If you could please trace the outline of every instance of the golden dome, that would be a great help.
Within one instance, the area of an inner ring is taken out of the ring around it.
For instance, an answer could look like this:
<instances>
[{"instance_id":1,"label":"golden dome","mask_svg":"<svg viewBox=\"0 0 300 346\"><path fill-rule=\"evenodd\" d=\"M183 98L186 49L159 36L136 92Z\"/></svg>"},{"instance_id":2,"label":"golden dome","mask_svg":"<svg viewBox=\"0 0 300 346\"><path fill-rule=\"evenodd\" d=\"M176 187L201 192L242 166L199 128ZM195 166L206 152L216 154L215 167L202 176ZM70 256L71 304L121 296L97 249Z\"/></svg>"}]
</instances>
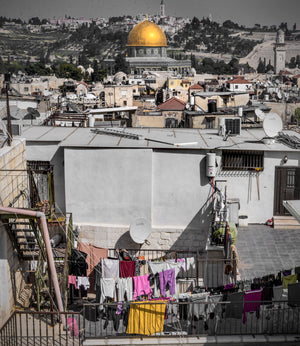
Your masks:
<instances>
[{"instance_id":1,"label":"golden dome","mask_svg":"<svg viewBox=\"0 0 300 346\"><path fill-rule=\"evenodd\" d=\"M143 46L150 47L167 47L167 40L165 35L163 31L159 26L152 22L146 20L139 23L130 31L128 38L127 46L134 46L139 47Z\"/></svg>"}]
</instances>

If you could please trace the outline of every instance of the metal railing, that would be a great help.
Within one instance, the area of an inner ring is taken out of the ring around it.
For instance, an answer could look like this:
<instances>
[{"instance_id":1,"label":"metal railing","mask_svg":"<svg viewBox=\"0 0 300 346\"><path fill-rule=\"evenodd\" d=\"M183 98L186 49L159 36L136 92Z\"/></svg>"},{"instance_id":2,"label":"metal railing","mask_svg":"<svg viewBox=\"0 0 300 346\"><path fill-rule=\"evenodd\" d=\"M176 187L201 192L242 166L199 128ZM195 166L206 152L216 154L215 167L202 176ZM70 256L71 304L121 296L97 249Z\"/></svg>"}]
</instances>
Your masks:
<instances>
[{"instance_id":1,"label":"metal railing","mask_svg":"<svg viewBox=\"0 0 300 346\"><path fill-rule=\"evenodd\" d=\"M138 250L134 249L127 249L130 256L134 256L138 258L148 260L146 261L155 260L176 260L183 258L185 261L185 266L186 270L181 270L177 277L179 279L190 280L193 286L203 286L211 288L222 286L228 283L236 282L237 266L237 261L234 259L207 258L207 253L197 251L173 250L142 249ZM148 269L148 265L143 265L141 269L140 275L150 274ZM194 264L187 270L187 258L194 258ZM108 249L108 257L116 257L115 249Z\"/></svg>"},{"instance_id":2,"label":"metal railing","mask_svg":"<svg viewBox=\"0 0 300 346\"><path fill-rule=\"evenodd\" d=\"M83 306L83 321L84 339L107 338L148 337L196 336L237 335L246 335L265 334L269 335L284 334L300 334L300 301L294 306L289 301L247 302L247 304L260 304L258 311L245 313L246 320L243 319L242 311L239 318L226 317L232 307L230 302L166 302L144 302L124 303L122 312L118 314L118 303L102 304L88 304Z\"/></svg>"},{"instance_id":3,"label":"metal railing","mask_svg":"<svg viewBox=\"0 0 300 346\"><path fill-rule=\"evenodd\" d=\"M59 346L69 345L78 346L82 345L83 335L84 334L81 328L81 319L79 318L80 312L67 312L63 313L55 312L18 311L15 311L0 330L0 345L3 346L9 345L10 346L48 345ZM64 328L61 322L61 315L64 314L70 326L69 328Z\"/></svg>"},{"instance_id":4,"label":"metal railing","mask_svg":"<svg viewBox=\"0 0 300 346\"><path fill-rule=\"evenodd\" d=\"M158 337L162 338L173 337L236 335L274 335L289 334L300 335L300 301L268 301L246 302L257 306L257 310L243 314L242 305L238 309L236 304L229 301L222 301L216 302L200 300L190 301L169 302L163 301L151 301L98 304L85 304L81 312L63 312L69 322L69 328L63 328L60 317L61 313L51 312L15 311L9 319L0 330L0 345L11 346L45 345L62 346L66 345L81 346L84 340L109 338Z\"/></svg>"}]
</instances>

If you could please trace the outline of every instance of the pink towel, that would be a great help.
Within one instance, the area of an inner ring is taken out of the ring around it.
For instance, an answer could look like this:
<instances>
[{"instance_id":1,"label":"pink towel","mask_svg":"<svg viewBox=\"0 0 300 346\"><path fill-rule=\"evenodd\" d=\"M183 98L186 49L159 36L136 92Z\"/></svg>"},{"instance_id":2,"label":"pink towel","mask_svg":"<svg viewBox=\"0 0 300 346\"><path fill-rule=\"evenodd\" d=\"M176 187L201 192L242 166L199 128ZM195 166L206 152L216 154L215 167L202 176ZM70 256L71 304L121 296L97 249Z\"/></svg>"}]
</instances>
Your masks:
<instances>
[{"instance_id":1,"label":"pink towel","mask_svg":"<svg viewBox=\"0 0 300 346\"><path fill-rule=\"evenodd\" d=\"M69 317L67 320L68 329L71 333L71 336L78 337L79 337L79 330L77 322L75 318L73 317Z\"/></svg>"},{"instance_id":2,"label":"pink towel","mask_svg":"<svg viewBox=\"0 0 300 346\"><path fill-rule=\"evenodd\" d=\"M144 295L148 295L148 297L149 299L153 291L150 286L149 279L149 275L143 275L145 276L141 276L133 277L134 287L133 300L136 300L138 296Z\"/></svg>"},{"instance_id":3,"label":"pink towel","mask_svg":"<svg viewBox=\"0 0 300 346\"><path fill-rule=\"evenodd\" d=\"M78 289L77 283L76 276L69 275L68 278L68 288L70 287L70 283L71 284L75 285L75 289Z\"/></svg>"}]
</instances>

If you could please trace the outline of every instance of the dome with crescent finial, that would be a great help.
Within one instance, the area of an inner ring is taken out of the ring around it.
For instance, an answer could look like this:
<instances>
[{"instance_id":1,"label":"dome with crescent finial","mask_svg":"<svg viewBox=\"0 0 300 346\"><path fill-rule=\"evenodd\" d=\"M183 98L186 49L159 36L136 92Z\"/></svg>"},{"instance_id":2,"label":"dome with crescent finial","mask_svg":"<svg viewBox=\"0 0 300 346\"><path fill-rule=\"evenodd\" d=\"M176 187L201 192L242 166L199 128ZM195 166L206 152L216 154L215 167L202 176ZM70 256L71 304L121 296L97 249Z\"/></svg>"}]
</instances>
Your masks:
<instances>
[{"instance_id":1,"label":"dome with crescent finial","mask_svg":"<svg viewBox=\"0 0 300 346\"><path fill-rule=\"evenodd\" d=\"M148 20L138 23L130 32L128 38L127 47L167 47L167 40L165 35L162 29L156 24Z\"/></svg>"}]
</instances>

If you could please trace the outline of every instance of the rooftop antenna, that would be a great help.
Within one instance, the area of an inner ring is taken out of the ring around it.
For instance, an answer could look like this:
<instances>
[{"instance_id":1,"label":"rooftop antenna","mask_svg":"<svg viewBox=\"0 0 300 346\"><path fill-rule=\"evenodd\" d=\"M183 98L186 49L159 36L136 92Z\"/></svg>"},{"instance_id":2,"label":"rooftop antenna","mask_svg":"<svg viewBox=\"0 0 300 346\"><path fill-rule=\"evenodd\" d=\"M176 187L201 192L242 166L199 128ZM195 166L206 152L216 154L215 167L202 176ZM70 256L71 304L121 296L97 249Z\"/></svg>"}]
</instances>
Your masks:
<instances>
[{"instance_id":1,"label":"rooftop antenna","mask_svg":"<svg viewBox=\"0 0 300 346\"><path fill-rule=\"evenodd\" d=\"M283 127L283 123L281 118L278 114L274 113L268 113L265 117L263 121L263 129L266 135L266 136L263 140L264 144L273 144L275 141L275 137L282 131Z\"/></svg>"},{"instance_id":2,"label":"rooftop antenna","mask_svg":"<svg viewBox=\"0 0 300 346\"><path fill-rule=\"evenodd\" d=\"M5 73L5 79L4 79L6 86L6 97L7 115L7 130L8 136L7 140L8 146L11 146L12 138L12 131L11 118L9 100L9 96L10 84L11 74L9 73Z\"/></svg>"}]
</instances>

